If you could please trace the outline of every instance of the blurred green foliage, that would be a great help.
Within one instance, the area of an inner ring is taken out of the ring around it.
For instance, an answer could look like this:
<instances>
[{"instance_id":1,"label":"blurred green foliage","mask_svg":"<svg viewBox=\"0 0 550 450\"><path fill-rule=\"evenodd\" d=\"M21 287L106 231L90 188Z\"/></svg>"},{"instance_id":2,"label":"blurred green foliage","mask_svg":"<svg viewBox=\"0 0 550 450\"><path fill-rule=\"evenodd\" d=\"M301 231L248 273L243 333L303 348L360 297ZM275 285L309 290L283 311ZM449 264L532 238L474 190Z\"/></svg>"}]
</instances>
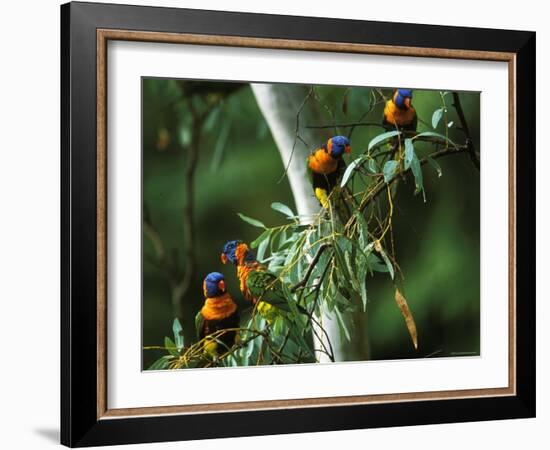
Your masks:
<instances>
[{"instance_id":1,"label":"blurred green foliage","mask_svg":"<svg viewBox=\"0 0 550 450\"><path fill-rule=\"evenodd\" d=\"M194 340L194 318L203 301L201 280L209 271L225 272L229 292L239 293L238 283L232 267L224 267L218 257L226 240L238 238L250 242L258 236L258 230L242 221L236 213L241 212L270 226L283 224L282 216L269 207L273 201L295 207L287 180L278 181L285 170L278 151L249 86L244 84L186 82L189 90L172 79L143 79L143 203L167 253L173 256L179 268L184 268L183 239L184 173L187 155L184 150L191 136L191 107L201 107L189 92L200 88L200 100L216 102L202 128L194 195L196 203L195 219L196 225L197 277L185 298L181 321L186 343ZM465 154L438 159L443 176L427 165L423 168L426 203L421 195L414 195L414 183L401 185L396 198L393 225L397 260L405 277L403 292L415 317L419 338L419 350L415 351L394 298L394 289L388 277L376 276L369 283L368 330L354 329L354 339L370 339L372 360L462 354L479 354L480 211L479 190L479 174ZM169 333L174 317L170 289L165 270L159 266L151 239L143 238L143 346L159 345ZM371 88L316 87L316 101L322 102L326 124L381 120L383 105L378 105L363 119L372 99ZM419 131L432 130L432 113L442 106L440 92L415 90L413 103L421 120ZM475 145L479 149L479 93L461 93L460 97ZM368 143L381 130L370 127L355 127L351 140L354 153L347 161L365 150ZM448 103L449 138L459 142L465 142L454 110ZM147 367L166 352L160 350L143 350L143 366ZM426 143L417 143L418 154L431 147ZM350 129L328 130L326 134L346 133ZM445 127L442 119L437 130Z\"/></svg>"}]
</instances>

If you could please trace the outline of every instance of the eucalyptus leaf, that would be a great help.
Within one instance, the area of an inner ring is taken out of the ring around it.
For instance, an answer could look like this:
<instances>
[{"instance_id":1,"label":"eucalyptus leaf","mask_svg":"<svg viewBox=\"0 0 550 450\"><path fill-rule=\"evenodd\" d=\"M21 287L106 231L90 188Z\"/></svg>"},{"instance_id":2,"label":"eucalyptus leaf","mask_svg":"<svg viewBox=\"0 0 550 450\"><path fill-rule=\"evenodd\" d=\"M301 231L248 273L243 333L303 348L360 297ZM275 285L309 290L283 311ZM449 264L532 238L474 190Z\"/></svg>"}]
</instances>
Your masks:
<instances>
[{"instance_id":1,"label":"eucalyptus leaf","mask_svg":"<svg viewBox=\"0 0 550 450\"><path fill-rule=\"evenodd\" d=\"M358 166L364 161L365 157L361 156L350 163L347 167L343 175L341 183L341 187L344 187L350 179L353 172L356 168Z\"/></svg>"},{"instance_id":2,"label":"eucalyptus leaf","mask_svg":"<svg viewBox=\"0 0 550 450\"><path fill-rule=\"evenodd\" d=\"M237 213L238 216L245 222L255 227L267 229L267 227L260 221L249 217L241 213Z\"/></svg>"},{"instance_id":3,"label":"eucalyptus leaf","mask_svg":"<svg viewBox=\"0 0 550 450\"><path fill-rule=\"evenodd\" d=\"M396 289L395 294L395 299L398 306L403 316L413 344L416 351L418 348L418 341L417 330L414 318L408 304L407 300L399 290L400 289Z\"/></svg>"},{"instance_id":4,"label":"eucalyptus leaf","mask_svg":"<svg viewBox=\"0 0 550 450\"><path fill-rule=\"evenodd\" d=\"M279 202L274 202L271 204L271 208L276 211L277 211L290 218L294 218L296 216L295 215L291 208Z\"/></svg>"},{"instance_id":5,"label":"eucalyptus leaf","mask_svg":"<svg viewBox=\"0 0 550 450\"><path fill-rule=\"evenodd\" d=\"M411 165L411 170L414 176L415 181L416 191L417 193L423 190L423 178L422 174L421 165L418 159L415 154L412 160Z\"/></svg>"},{"instance_id":6,"label":"eucalyptus leaf","mask_svg":"<svg viewBox=\"0 0 550 450\"><path fill-rule=\"evenodd\" d=\"M405 156L404 161L406 170L409 169L409 168L414 157L415 157L414 146L412 139L405 139Z\"/></svg>"},{"instance_id":7,"label":"eucalyptus leaf","mask_svg":"<svg viewBox=\"0 0 550 450\"><path fill-rule=\"evenodd\" d=\"M357 269L358 273L358 278L360 285L360 294L364 313L366 310L367 305L368 301L367 294L366 278L368 270L368 266L366 261L363 261L363 264L359 265Z\"/></svg>"},{"instance_id":8,"label":"eucalyptus leaf","mask_svg":"<svg viewBox=\"0 0 550 450\"><path fill-rule=\"evenodd\" d=\"M154 362L149 366L147 370L162 370L167 368L170 360L174 358L173 357L168 355L165 355L160 358Z\"/></svg>"},{"instance_id":9,"label":"eucalyptus leaf","mask_svg":"<svg viewBox=\"0 0 550 450\"><path fill-rule=\"evenodd\" d=\"M258 247L261 243L267 240L268 242L270 237L272 230L266 230L257 238L253 241L251 242L250 247L254 249Z\"/></svg>"},{"instance_id":10,"label":"eucalyptus leaf","mask_svg":"<svg viewBox=\"0 0 550 450\"><path fill-rule=\"evenodd\" d=\"M211 162L210 169L212 172L216 172L219 168L223 159L223 156L227 146L228 137L231 129L231 120L227 115L224 119L223 125L215 145Z\"/></svg>"},{"instance_id":11,"label":"eucalyptus leaf","mask_svg":"<svg viewBox=\"0 0 550 450\"><path fill-rule=\"evenodd\" d=\"M401 132L396 130L392 131L391 131L380 134L376 136L369 142L368 147L368 148L369 153L371 149L380 144L391 138L392 138L401 134Z\"/></svg>"},{"instance_id":12,"label":"eucalyptus leaf","mask_svg":"<svg viewBox=\"0 0 550 450\"><path fill-rule=\"evenodd\" d=\"M210 114L208 114L203 126L205 131L210 132L213 130L221 114L220 115L222 108L223 107L219 106L215 108L214 108Z\"/></svg>"},{"instance_id":13,"label":"eucalyptus leaf","mask_svg":"<svg viewBox=\"0 0 550 450\"><path fill-rule=\"evenodd\" d=\"M436 110L435 110L432 116L432 126L435 130L436 129L442 117L444 112L444 108L440 108Z\"/></svg>"},{"instance_id":14,"label":"eucalyptus leaf","mask_svg":"<svg viewBox=\"0 0 550 450\"><path fill-rule=\"evenodd\" d=\"M177 348L176 349L176 345L169 337L165 337L164 341L164 345L167 351L172 355L176 357L180 356L179 355L179 352Z\"/></svg>"},{"instance_id":15,"label":"eucalyptus leaf","mask_svg":"<svg viewBox=\"0 0 550 450\"><path fill-rule=\"evenodd\" d=\"M368 242L368 225L363 215L360 211L356 211L355 214L356 220L359 226L359 244L364 250L366 253Z\"/></svg>"},{"instance_id":16,"label":"eucalyptus leaf","mask_svg":"<svg viewBox=\"0 0 550 450\"><path fill-rule=\"evenodd\" d=\"M449 143L456 148L456 144L450 139L444 135L441 134L436 132L428 131L427 131L419 133L412 138L413 140L418 138L421 137L437 137Z\"/></svg>"},{"instance_id":17,"label":"eucalyptus leaf","mask_svg":"<svg viewBox=\"0 0 550 450\"><path fill-rule=\"evenodd\" d=\"M379 253L384 261L392 279L393 281L394 277L394 269L392 264L388 256L384 250L382 248Z\"/></svg>"},{"instance_id":18,"label":"eucalyptus leaf","mask_svg":"<svg viewBox=\"0 0 550 450\"><path fill-rule=\"evenodd\" d=\"M179 352L184 346L184 338L182 334L183 329L178 319L176 318L175 317L172 328L175 344Z\"/></svg>"},{"instance_id":19,"label":"eucalyptus leaf","mask_svg":"<svg viewBox=\"0 0 550 450\"><path fill-rule=\"evenodd\" d=\"M269 239L265 239L259 244L256 257L259 261L263 261L264 259L265 253L269 243Z\"/></svg>"},{"instance_id":20,"label":"eucalyptus leaf","mask_svg":"<svg viewBox=\"0 0 550 450\"><path fill-rule=\"evenodd\" d=\"M438 177L441 177L442 175L442 171L441 167L437 161L431 157L427 156L429 157L426 158L429 164L436 170Z\"/></svg>"},{"instance_id":21,"label":"eucalyptus leaf","mask_svg":"<svg viewBox=\"0 0 550 450\"><path fill-rule=\"evenodd\" d=\"M374 174L379 172L379 168L377 163L375 159L373 158L369 158L367 165L367 167L368 171Z\"/></svg>"},{"instance_id":22,"label":"eucalyptus leaf","mask_svg":"<svg viewBox=\"0 0 550 450\"><path fill-rule=\"evenodd\" d=\"M346 325L344 320L338 308L334 308L334 310L342 337L344 337L349 343L351 340L351 336L347 326Z\"/></svg>"},{"instance_id":23,"label":"eucalyptus leaf","mask_svg":"<svg viewBox=\"0 0 550 450\"><path fill-rule=\"evenodd\" d=\"M384 181L388 184L393 178L399 165L399 162L394 160L388 160L384 165L383 169Z\"/></svg>"}]
</instances>

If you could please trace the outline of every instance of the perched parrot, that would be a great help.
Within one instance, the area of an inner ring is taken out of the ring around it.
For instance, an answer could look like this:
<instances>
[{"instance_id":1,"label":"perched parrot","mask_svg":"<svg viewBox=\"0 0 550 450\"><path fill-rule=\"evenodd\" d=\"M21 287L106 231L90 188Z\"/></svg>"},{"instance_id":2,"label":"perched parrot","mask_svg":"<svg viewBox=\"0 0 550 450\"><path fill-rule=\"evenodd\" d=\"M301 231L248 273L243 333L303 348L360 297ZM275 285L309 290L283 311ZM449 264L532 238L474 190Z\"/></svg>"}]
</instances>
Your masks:
<instances>
[{"instance_id":1,"label":"perched parrot","mask_svg":"<svg viewBox=\"0 0 550 450\"><path fill-rule=\"evenodd\" d=\"M197 334L197 338L200 340L206 337L203 350L205 354L213 358L220 354L224 353L234 345L236 336L236 330L228 331L220 335L217 339L208 339L208 336L218 331L235 328L239 328L239 314L237 309L237 305L226 290L224 277L221 273L213 272L207 275L203 283L203 288L205 299L204 305L200 311L196 315L195 322ZM219 345L218 341L224 344Z\"/></svg>"},{"instance_id":2,"label":"perched parrot","mask_svg":"<svg viewBox=\"0 0 550 450\"><path fill-rule=\"evenodd\" d=\"M386 102L383 115L383 123L386 128L391 129L399 128L399 129L407 131L416 131L417 125L417 117L416 112L411 103L413 94L411 89L396 89L391 99Z\"/></svg>"},{"instance_id":3,"label":"perched parrot","mask_svg":"<svg viewBox=\"0 0 550 450\"><path fill-rule=\"evenodd\" d=\"M337 187L346 169L346 164L343 158L343 155L351 152L351 147L348 138L344 136L333 136L323 145L315 150L308 156L307 163L308 171L310 175L315 195L323 208L329 209L329 197L334 188ZM346 223L350 215L350 210L344 199L339 196L333 203L333 207L343 223Z\"/></svg>"},{"instance_id":4,"label":"perched parrot","mask_svg":"<svg viewBox=\"0 0 550 450\"><path fill-rule=\"evenodd\" d=\"M226 264L228 262L233 263L237 268L237 274L240 284L240 288L246 300L252 302L257 308L261 315L269 322L279 315L283 314L290 311L289 305L282 288L281 282L276 275L268 271L266 267L257 261L254 252L243 242L239 240L233 240L227 242L224 247L221 256L222 263Z\"/></svg>"},{"instance_id":5,"label":"perched parrot","mask_svg":"<svg viewBox=\"0 0 550 450\"><path fill-rule=\"evenodd\" d=\"M232 240L225 244L221 257L222 263L232 262L237 268L237 276L240 282L240 288L245 298L254 304L261 316L271 326L282 326L288 329L290 339L302 348L308 348L312 355L310 338L304 336L305 319L308 315L308 311L294 302L296 309L300 314L299 316L291 314L290 300L285 297L280 279L274 274L268 271L266 267L257 261L254 253L246 244L239 240Z\"/></svg>"}]
</instances>

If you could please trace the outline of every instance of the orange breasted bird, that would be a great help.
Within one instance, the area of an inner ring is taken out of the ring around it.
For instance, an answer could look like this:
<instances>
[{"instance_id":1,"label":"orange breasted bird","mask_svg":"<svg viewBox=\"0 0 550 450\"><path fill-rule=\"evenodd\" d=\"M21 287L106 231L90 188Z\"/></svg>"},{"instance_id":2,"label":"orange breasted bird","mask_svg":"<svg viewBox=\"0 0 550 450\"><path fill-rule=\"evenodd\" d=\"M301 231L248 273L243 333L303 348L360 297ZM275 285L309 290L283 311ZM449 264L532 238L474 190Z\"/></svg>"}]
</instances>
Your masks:
<instances>
[{"instance_id":1,"label":"orange breasted bird","mask_svg":"<svg viewBox=\"0 0 550 450\"><path fill-rule=\"evenodd\" d=\"M383 115L383 124L386 128L391 129L397 128L402 130L411 131L416 131L417 125L417 117L416 112L411 102L412 102L413 93L411 89L396 89L391 99L386 102Z\"/></svg>"},{"instance_id":2,"label":"orange breasted bird","mask_svg":"<svg viewBox=\"0 0 550 450\"><path fill-rule=\"evenodd\" d=\"M344 154L349 154L351 150L349 139L344 136L333 136L323 145L315 150L308 156L307 163L315 195L323 208L329 209L329 196L334 189L339 183L346 169L346 164L343 158ZM341 202L336 203L338 213L344 222L344 215L349 215L349 211L340 211L339 205Z\"/></svg>"},{"instance_id":3,"label":"orange breasted bird","mask_svg":"<svg viewBox=\"0 0 550 450\"><path fill-rule=\"evenodd\" d=\"M226 289L224 277L221 273L213 272L207 275L203 283L203 288L205 299L204 305L197 314L195 320L197 335L198 340L205 338L204 348L204 352L213 358L218 355L224 353L232 347L235 342L236 334L235 330L228 331L220 334L216 339L208 339L208 336L221 330L235 329L239 327L239 315L237 306ZM220 341L223 345L219 345Z\"/></svg>"},{"instance_id":4,"label":"orange breasted bird","mask_svg":"<svg viewBox=\"0 0 550 450\"><path fill-rule=\"evenodd\" d=\"M227 242L224 247L220 258L225 265L228 261L237 267L237 274L240 284L240 289L246 299L256 305L259 312L266 320L270 321L279 314L279 310L286 312L290 311L288 301L284 294L283 288L280 279L274 274L268 271L264 265L257 261L254 252L243 242L239 240L233 240Z\"/></svg>"},{"instance_id":5,"label":"orange breasted bird","mask_svg":"<svg viewBox=\"0 0 550 450\"><path fill-rule=\"evenodd\" d=\"M240 282L240 288L245 298L254 304L261 316L267 323L275 328L279 326L287 327L291 341L298 343L303 348L309 348L310 346L302 335L304 324L304 317L308 316L308 311L296 303L290 303L295 301L285 296L285 291L280 279L274 274L268 271L266 267L256 260L254 252L243 242L239 240L233 240L226 243L220 258L224 264L229 262L237 266L237 276ZM300 314L290 314L293 309Z\"/></svg>"}]
</instances>

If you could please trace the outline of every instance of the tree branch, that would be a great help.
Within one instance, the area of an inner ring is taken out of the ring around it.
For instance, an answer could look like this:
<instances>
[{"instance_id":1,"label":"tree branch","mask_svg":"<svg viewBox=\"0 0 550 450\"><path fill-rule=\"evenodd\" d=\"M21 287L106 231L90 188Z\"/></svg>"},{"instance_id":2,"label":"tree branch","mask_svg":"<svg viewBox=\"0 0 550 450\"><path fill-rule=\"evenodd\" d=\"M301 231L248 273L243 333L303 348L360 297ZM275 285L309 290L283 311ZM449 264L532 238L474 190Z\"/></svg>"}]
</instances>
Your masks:
<instances>
[{"instance_id":1,"label":"tree branch","mask_svg":"<svg viewBox=\"0 0 550 450\"><path fill-rule=\"evenodd\" d=\"M332 245L328 243L323 243L318 249L315 255L309 264L308 268L302 280L301 280L290 288L290 291L293 293L301 287L304 287L309 279L315 267L323 253L327 248Z\"/></svg>"},{"instance_id":2,"label":"tree branch","mask_svg":"<svg viewBox=\"0 0 550 450\"><path fill-rule=\"evenodd\" d=\"M307 126L303 128L310 129L320 129L341 128L352 128L360 126L370 126L384 128L386 127L381 123L373 122L356 122L354 123L341 124L329 125Z\"/></svg>"},{"instance_id":3,"label":"tree branch","mask_svg":"<svg viewBox=\"0 0 550 450\"><path fill-rule=\"evenodd\" d=\"M172 258L166 250L160 234L153 223L149 209L145 204L143 210L143 233L152 243L156 256L158 262L154 263L152 257L150 262L154 264L157 268L163 272L168 280L171 290L173 290L177 283L178 277L178 271L175 259Z\"/></svg>"},{"instance_id":4,"label":"tree branch","mask_svg":"<svg viewBox=\"0 0 550 450\"><path fill-rule=\"evenodd\" d=\"M445 156L463 153L467 153L469 148L461 146L456 148L450 148L443 150L434 152L429 155L421 160L420 161L420 165L425 165L428 161L429 158L433 159L437 159ZM382 192L384 191L386 184L383 179L376 184L376 185L372 191L361 202L359 206L359 211L364 211L369 204ZM388 184L390 185L394 183L399 177L401 175L411 172L411 168L404 170L402 170L395 174Z\"/></svg>"},{"instance_id":5,"label":"tree branch","mask_svg":"<svg viewBox=\"0 0 550 450\"><path fill-rule=\"evenodd\" d=\"M196 274L195 236L194 203L194 186L195 174L198 161L201 131L204 119L208 114L198 114L190 101L190 107L193 117L190 145L187 146L187 159L184 174L184 196L185 200L183 210L184 255L185 263L183 276L181 280L175 287L172 293L174 305L177 311L181 311L182 307L181 303L192 283Z\"/></svg>"}]
</instances>

